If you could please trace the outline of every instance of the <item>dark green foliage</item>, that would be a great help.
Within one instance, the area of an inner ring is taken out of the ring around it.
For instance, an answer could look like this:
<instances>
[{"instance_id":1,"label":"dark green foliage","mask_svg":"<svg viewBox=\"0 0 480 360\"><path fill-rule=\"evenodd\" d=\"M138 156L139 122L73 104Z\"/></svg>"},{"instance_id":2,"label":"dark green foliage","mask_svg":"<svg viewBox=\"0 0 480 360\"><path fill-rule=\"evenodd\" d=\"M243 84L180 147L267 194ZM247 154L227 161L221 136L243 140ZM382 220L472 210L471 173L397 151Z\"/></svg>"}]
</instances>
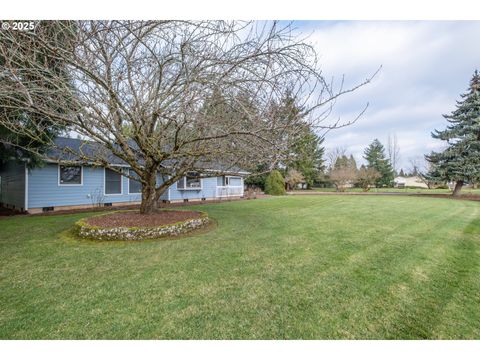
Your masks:
<instances>
[{"instance_id":1,"label":"dark green foliage","mask_svg":"<svg viewBox=\"0 0 480 360\"><path fill-rule=\"evenodd\" d=\"M273 170L268 176L266 179L265 184L265 193L271 195L284 195L285 193L285 181L283 177L279 171L277 170Z\"/></svg>"},{"instance_id":2,"label":"dark green foliage","mask_svg":"<svg viewBox=\"0 0 480 360\"><path fill-rule=\"evenodd\" d=\"M325 169L323 157L324 151L324 147L322 146L324 139L315 134L311 128L305 125L302 135L298 139L293 145L291 149L294 157L292 161L287 165L289 167L301 172L309 189L319 178L320 173Z\"/></svg>"},{"instance_id":3,"label":"dark green foliage","mask_svg":"<svg viewBox=\"0 0 480 360\"><path fill-rule=\"evenodd\" d=\"M352 154L349 158L345 155L341 155L343 156L338 157L334 165L334 169L336 170L344 168L346 168L350 169L354 171L357 171L357 167L356 162Z\"/></svg>"},{"instance_id":4,"label":"dark green foliage","mask_svg":"<svg viewBox=\"0 0 480 360\"><path fill-rule=\"evenodd\" d=\"M364 156L365 160L367 160L369 168L373 168L380 173L380 177L375 181L376 187L391 186L394 179L394 172L390 163L388 159L385 154L385 149L378 139L376 139L365 149Z\"/></svg>"},{"instance_id":5,"label":"dark green foliage","mask_svg":"<svg viewBox=\"0 0 480 360\"><path fill-rule=\"evenodd\" d=\"M324 139L316 134L315 132L307 122L301 122L295 128L278 135L278 143L286 144L289 156L287 160L281 163L286 167L282 171L286 174L289 170L294 169L301 173L304 178L308 188L318 181L321 174L325 167L323 158L324 150L323 143ZM297 103L297 99L288 91L279 102L273 102L269 110L277 121L285 124L287 130L289 124L304 116L302 109ZM257 175L253 175L246 179L245 183L250 186L257 186L264 189L267 176L264 171L268 170L268 164L262 164L249 169L250 172Z\"/></svg>"},{"instance_id":6,"label":"dark green foliage","mask_svg":"<svg viewBox=\"0 0 480 360\"><path fill-rule=\"evenodd\" d=\"M4 98L0 98L0 115L20 124L30 132L30 136L20 135L3 126L0 126L0 164L12 159L27 160L28 167L34 167L41 164L41 154L45 152L52 140L65 129L54 120L50 119L46 116L32 113L16 108L17 99L25 96L24 90L17 93L11 94ZM68 109L59 109L55 100L47 95L50 92L55 93L57 87L61 85L59 81L63 81L65 86L70 86L68 72L65 65L56 58L49 56L45 50L45 45L39 43L38 39L29 32L19 32L15 41L31 43L29 52L1 52L0 57L0 70L6 61L13 62L18 66L17 76L29 79L29 83L35 83L38 88L30 91L40 95L43 102L49 102L52 112L64 112ZM59 26L60 22L46 21L41 21L35 26L37 35L48 42L51 47L61 48L66 51L71 51L75 30L74 24L66 31L67 27ZM36 62L44 65L48 72L40 74L30 70L29 64ZM9 74L5 73L0 76L0 81L13 81ZM3 46L7 49L13 48L15 44L5 43L0 32L0 40L4 41Z\"/></svg>"},{"instance_id":7,"label":"dark green foliage","mask_svg":"<svg viewBox=\"0 0 480 360\"><path fill-rule=\"evenodd\" d=\"M454 181L460 184L460 192L461 186L464 182L477 182L480 178L480 75L476 70L470 82L468 92L461 95L462 100L457 101L456 108L450 115L442 115L450 123L444 131L435 130L432 134L433 138L442 140L447 142L448 146L443 152L433 152L425 157L432 165L432 169L427 175L428 178L435 181Z\"/></svg>"},{"instance_id":8,"label":"dark green foliage","mask_svg":"<svg viewBox=\"0 0 480 360\"><path fill-rule=\"evenodd\" d=\"M268 168L266 164L262 164L253 169L251 169L251 172L255 174L247 177L244 182L246 186L253 187L257 187L263 190L265 189L265 182L268 175L268 173L266 172Z\"/></svg>"},{"instance_id":9,"label":"dark green foliage","mask_svg":"<svg viewBox=\"0 0 480 360\"><path fill-rule=\"evenodd\" d=\"M324 150L323 143L324 139L316 134L309 124L305 121L300 123L298 126L287 134L283 135L287 140L289 152L289 160L285 163L286 167L286 172L291 169L299 171L303 176L309 189L318 179L320 174L324 169L324 162L323 158ZM298 99L288 91L278 104L273 104L271 111L273 111L278 121L287 124L292 122L296 119L303 119L305 115L302 108L298 103Z\"/></svg>"}]
</instances>

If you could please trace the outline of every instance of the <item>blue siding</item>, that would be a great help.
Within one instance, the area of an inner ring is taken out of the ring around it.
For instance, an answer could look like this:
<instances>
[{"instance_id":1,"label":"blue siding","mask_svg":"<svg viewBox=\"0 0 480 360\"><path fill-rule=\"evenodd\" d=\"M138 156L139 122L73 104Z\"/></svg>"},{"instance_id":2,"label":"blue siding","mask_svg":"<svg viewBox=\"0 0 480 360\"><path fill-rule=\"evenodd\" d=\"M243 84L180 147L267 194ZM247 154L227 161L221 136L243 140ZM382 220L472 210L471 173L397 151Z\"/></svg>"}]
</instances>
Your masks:
<instances>
[{"instance_id":1,"label":"blue siding","mask_svg":"<svg viewBox=\"0 0 480 360\"><path fill-rule=\"evenodd\" d=\"M169 200L169 191L167 190L160 196L160 200ZM160 184L164 182L164 181L161 175L159 174L157 174L157 184Z\"/></svg>"},{"instance_id":2,"label":"blue siding","mask_svg":"<svg viewBox=\"0 0 480 360\"><path fill-rule=\"evenodd\" d=\"M0 193L0 202L9 206L13 206L17 209L25 209L25 165L16 163L11 160L0 169L1 184Z\"/></svg>"},{"instance_id":3,"label":"blue siding","mask_svg":"<svg viewBox=\"0 0 480 360\"><path fill-rule=\"evenodd\" d=\"M86 205L91 205L103 198L103 203L108 203L137 201L141 200L141 194L128 194L128 178L122 177L122 195L104 195L104 168L83 166L83 185L75 186L59 186L58 181L58 164L49 164L44 167L31 170L29 174L28 189L28 204L29 208L35 208L51 206Z\"/></svg>"},{"instance_id":4,"label":"blue siding","mask_svg":"<svg viewBox=\"0 0 480 360\"><path fill-rule=\"evenodd\" d=\"M217 177L208 178L202 179L202 189L196 190L177 190L177 183L174 183L170 188L170 200L175 201L175 200L190 199L212 198L216 197Z\"/></svg>"},{"instance_id":5,"label":"blue siding","mask_svg":"<svg viewBox=\"0 0 480 360\"><path fill-rule=\"evenodd\" d=\"M28 208L39 208L51 206L93 205L99 202L107 203L130 202L136 202L141 201L141 194L129 194L128 180L127 176L122 178L122 194L116 195L104 195L104 168L92 167L87 166L83 167L83 185L75 186L60 186L58 183L58 164L49 164L44 167L31 170L28 176ZM168 191L161 195L160 199L175 201L186 199L216 198L217 194L217 185L222 184L222 177L213 177L202 179L202 189L198 190L178 190L175 182ZM231 186L242 184L240 177L236 181L231 177ZM163 183L162 177L159 173L157 177L157 184Z\"/></svg>"}]
</instances>

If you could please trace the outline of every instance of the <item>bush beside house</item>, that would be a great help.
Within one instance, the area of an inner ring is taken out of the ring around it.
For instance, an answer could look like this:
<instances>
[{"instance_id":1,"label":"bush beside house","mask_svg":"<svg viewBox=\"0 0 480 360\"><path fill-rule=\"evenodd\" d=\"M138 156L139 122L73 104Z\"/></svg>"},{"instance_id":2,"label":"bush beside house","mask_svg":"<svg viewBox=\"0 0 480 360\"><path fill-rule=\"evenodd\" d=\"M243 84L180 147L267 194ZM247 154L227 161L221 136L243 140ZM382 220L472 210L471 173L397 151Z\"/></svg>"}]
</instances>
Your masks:
<instances>
[{"instance_id":1,"label":"bush beside house","mask_svg":"<svg viewBox=\"0 0 480 360\"><path fill-rule=\"evenodd\" d=\"M273 170L268 176L266 179L265 184L265 193L271 195L285 195L285 181L283 177L279 171L277 170Z\"/></svg>"}]
</instances>

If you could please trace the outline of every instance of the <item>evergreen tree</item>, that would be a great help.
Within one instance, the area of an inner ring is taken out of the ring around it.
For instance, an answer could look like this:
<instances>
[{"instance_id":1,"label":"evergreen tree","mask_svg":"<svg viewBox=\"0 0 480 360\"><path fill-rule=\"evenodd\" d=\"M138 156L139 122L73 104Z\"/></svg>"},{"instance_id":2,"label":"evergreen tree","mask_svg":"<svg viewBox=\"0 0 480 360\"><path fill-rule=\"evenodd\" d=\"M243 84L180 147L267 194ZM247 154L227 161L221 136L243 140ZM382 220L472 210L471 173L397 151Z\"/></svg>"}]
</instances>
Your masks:
<instances>
[{"instance_id":1,"label":"evergreen tree","mask_svg":"<svg viewBox=\"0 0 480 360\"><path fill-rule=\"evenodd\" d=\"M244 182L246 186L253 187L258 187L262 190L265 190L265 184L268 173L266 172L268 168L267 164L262 164L253 169L248 169L254 173L256 174L247 177Z\"/></svg>"},{"instance_id":2,"label":"evergreen tree","mask_svg":"<svg viewBox=\"0 0 480 360\"><path fill-rule=\"evenodd\" d=\"M353 172L357 171L357 167L356 162L352 154L350 157L345 156L347 155L343 155L338 157L334 165L333 169L336 170L347 168L352 170Z\"/></svg>"},{"instance_id":3,"label":"evergreen tree","mask_svg":"<svg viewBox=\"0 0 480 360\"><path fill-rule=\"evenodd\" d=\"M275 195L284 195L285 193L285 181L283 177L279 171L277 170L273 170L268 176L266 179L265 184L265 192L266 194Z\"/></svg>"},{"instance_id":4,"label":"evergreen tree","mask_svg":"<svg viewBox=\"0 0 480 360\"><path fill-rule=\"evenodd\" d=\"M283 141L288 144L289 156L290 159L284 163L287 172L291 169L299 171L303 176L308 187L312 186L314 182L318 180L320 174L324 169L324 165L323 154L324 156L323 138L317 135L312 127L305 121L301 121L293 131L287 132L280 135L288 141ZM282 122L286 124L290 123L295 119L303 119L305 115L302 108L298 103L298 99L288 90L281 99L277 102L272 103L271 111L278 120L277 121Z\"/></svg>"},{"instance_id":5,"label":"evergreen tree","mask_svg":"<svg viewBox=\"0 0 480 360\"><path fill-rule=\"evenodd\" d=\"M385 154L385 148L377 138L364 150L364 157L368 164L368 168L372 168L379 172L380 176L375 182L377 187L387 186L391 186L394 178L394 173L391 165L388 159Z\"/></svg>"},{"instance_id":6,"label":"evergreen tree","mask_svg":"<svg viewBox=\"0 0 480 360\"><path fill-rule=\"evenodd\" d=\"M403 170L404 169L400 169L399 177L400 176L401 177L405 177L406 176Z\"/></svg>"},{"instance_id":7,"label":"evergreen tree","mask_svg":"<svg viewBox=\"0 0 480 360\"><path fill-rule=\"evenodd\" d=\"M20 87L18 92L10 94L5 98L0 98L0 115L10 119L9 121L21 123L23 127L29 131L30 136L21 135L4 126L0 126L0 165L12 159L27 160L27 166L31 168L42 164L41 154L47 150L45 143L54 138L65 129L55 121L47 117L21 110L11 105L21 98L25 96L25 92ZM7 59L0 53L0 70L4 65L6 61L16 61L19 68L18 77L35 81L45 89L51 89L48 79L63 79L65 86L71 86L66 65L54 57L47 55L43 45L39 43L35 36L27 32L17 32L16 41L28 42L31 46L29 50L16 54L15 59ZM73 22L69 22L70 27L59 27L58 22L40 21L36 26L36 33L40 32L45 33L51 47L61 47L66 51L73 51L73 35L75 31L75 26ZM31 62L46 64L47 74L39 74L29 68ZM74 111L74 109L58 109L57 103L53 100L49 105L53 112L61 112ZM0 81L13 81L5 75L0 74ZM0 33L0 41L7 41ZM15 44L7 44L13 48Z\"/></svg>"},{"instance_id":8,"label":"evergreen tree","mask_svg":"<svg viewBox=\"0 0 480 360\"><path fill-rule=\"evenodd\" d=\"M356 171L357 171L357 165L355 160L353 156L354 155L350 155L350 157L348 163L350 168Z\"/></svg>"},{"instance_id":9,"label":"evergreen tree","mask_svg":"<svg viewBox=\"0 0 480 360\"><path fill-rule=\"evenodd\" d=\"M308 188L310 188L318 179L321 172L325 169L323 157L324 153L324 147L322 146L324 139L315 134L315 133L306 123L304 129L302 129L302 133L294 143L291 149L292 155L292 161L287 166L288 168L292 168L300 172L304 178Z\"/></svg>"},{"instance_id":10,"label":"evergreen tree","mask_svg":"<svg viewBox=\"0 0 480 360\"><path fill-rule=\"evenodd\" d=\"M457 101L456 108L450 115L442 115L450 123L444 131L435 130L432 134L433 138L442 140L447 142L448 146L443 152L433 152L425 157L432 165L432 170L427 174L427 178L434 181L452 181L456 182L455 188L453 194L455 197L459 194L465 182L477 182L480 178L480 74L476 70L470 82L470 86L466 93L461 95L462 100Z\"/></svg>"},{"instance_id":11,"label":"evergreen tree","mask_svg":"<svg viewBox=\"0 0 480 360\"><path fill-rule=\"evenodd\" d=\"M334 170L336 170L344 168L348 168L349 164L348 159L348 157L344 155L342 155L337 158L333 167Z\"/></svg>"}]
</instances>

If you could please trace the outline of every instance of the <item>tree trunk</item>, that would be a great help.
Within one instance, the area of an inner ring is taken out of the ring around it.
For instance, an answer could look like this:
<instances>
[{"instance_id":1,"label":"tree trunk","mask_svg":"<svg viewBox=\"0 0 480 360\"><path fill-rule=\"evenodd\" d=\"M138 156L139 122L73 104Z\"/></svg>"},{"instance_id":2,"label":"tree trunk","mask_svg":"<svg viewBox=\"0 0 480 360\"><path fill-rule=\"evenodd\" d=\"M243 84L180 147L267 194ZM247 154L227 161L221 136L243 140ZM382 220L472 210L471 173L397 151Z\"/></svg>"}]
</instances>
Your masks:
<instances>
[{"instance_id":1,"label":"tree trunk","mask_svg":"<svg viewBox=\"0 0 480 360\"><path fill-rule=\"evenodd\" d=\"M454 190L452 195L455 196L459 196L464 183L464 181L462 180L460 180L456 182Z\"/></svg>"},{"instance_id":2,"label":"tree trunk","mask_svg":"<svg viewBox=\"0 0 480 360\"><path fill-rule=\"evenodd\" d=\"M150 186L143 186L142 191L142 199L140 207L140 213L143 214L149 214L153 213L156 209L157 205L156 202L156 198L155 189Z\"/></svg>"},{"instance_id":3,"label":"tree trunk","mask_svg":"<svg viewBox=\"0 0 480 360\"><path fill-rule=\"evenodd\" d=\"M157 207L156 184L156 171L152 171L152 173L148 175L147 184L142 184L142 199L140 207L140 214L151 214L155 211Z\"/></svg>"}]
</instances>

